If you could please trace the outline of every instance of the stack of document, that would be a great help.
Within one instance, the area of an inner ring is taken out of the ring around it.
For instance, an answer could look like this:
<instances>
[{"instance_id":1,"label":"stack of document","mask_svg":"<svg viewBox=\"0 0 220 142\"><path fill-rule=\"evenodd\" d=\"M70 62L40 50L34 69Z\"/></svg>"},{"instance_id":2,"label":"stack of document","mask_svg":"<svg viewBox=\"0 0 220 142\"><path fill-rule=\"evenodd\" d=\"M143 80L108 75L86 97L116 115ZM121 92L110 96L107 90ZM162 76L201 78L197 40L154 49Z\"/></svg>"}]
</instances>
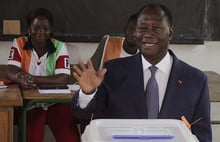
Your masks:
<instances>
[{"instance_id":1,"label":"stack of document","mask_svg":"<svg viewBox=\"0 0 220 142\"><path fill-rule=\"evenodd\" d=\"M77 84L67 84L69 85L61 84L47 84L45 85L38 85L38 90L40 94L44 94L57 93L63 93L61 94L67 93L71 93L71 89L72 91L76 91L80 89L80 86Z\"/></svg>"},{"instance_id":2,"label":"stack of document","mask_svg":"<svg viewBox=\"0 0 220 142\"><path fill-rule=\"evenodd\" d=\"M71 91L68 87L67 85L61 84L48 84L44 85L38 85L38 90L40 94L44 94L57 93L63 93L61 94L66 93L71 93Z\"/></svg>"}]
</instances>

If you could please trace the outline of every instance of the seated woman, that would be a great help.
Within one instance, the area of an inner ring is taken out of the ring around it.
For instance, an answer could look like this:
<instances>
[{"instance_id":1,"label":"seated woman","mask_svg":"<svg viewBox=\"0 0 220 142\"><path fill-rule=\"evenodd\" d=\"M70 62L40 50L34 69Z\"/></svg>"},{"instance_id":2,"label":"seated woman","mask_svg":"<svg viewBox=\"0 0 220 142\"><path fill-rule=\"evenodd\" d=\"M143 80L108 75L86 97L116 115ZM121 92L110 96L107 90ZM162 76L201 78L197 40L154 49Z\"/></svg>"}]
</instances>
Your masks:
<instances>
[{"instance_id":1,"label":"seated woman","mask_svg":"<svg viewBox=\"0 0 220 142\"><path fill-rule=\"evenodd\" d=\"M62 42L57 40L50 37L53 23L53 18L50 12L44 8L40 8L32 11L28 14L27 19L27 23L29 35L17 38L13 42L8 60L7 75L9 79L19 84L23 88L31 88L35 87L39 84L51 84L58 83L65 84L69 81L70 69L69 61L69 57L66 45ZM71 112L69 103L59 103L55 104L37 104L31 107L27 113L27 142L42 142L44 137L44 127L47 123L53 133L55 138L57 142L79 142L80 139L77 127L76 122L73 117Z\"/></svg>"}]
</instances>

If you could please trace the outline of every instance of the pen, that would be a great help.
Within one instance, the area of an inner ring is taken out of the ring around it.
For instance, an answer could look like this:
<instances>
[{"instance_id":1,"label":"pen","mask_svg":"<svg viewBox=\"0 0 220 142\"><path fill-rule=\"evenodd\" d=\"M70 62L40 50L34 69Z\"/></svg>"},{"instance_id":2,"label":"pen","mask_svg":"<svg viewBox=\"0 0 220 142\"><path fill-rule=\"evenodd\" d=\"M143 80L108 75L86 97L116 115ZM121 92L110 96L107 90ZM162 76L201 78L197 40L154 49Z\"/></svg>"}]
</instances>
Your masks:
<instances>
[{"instance_id":1,"label":"pen","mask_svg":"<svg viewBox=\"0 0 220 142\"><path fill-rule=\"evenodd\" d=\"M187 127L187 128L191 129L191 125L187 120L185 116L182 116L181 119Z\"/></svg>"},{"instance_id":2,"label":"pen","mask_svg":"<svg viewBox=\"0 0 220 142\"><path fill-rule=\"evenodd\" d=\"M188 128L191 130L191 126L196 123L202 119L201 117L194 121L195 122L189 123L185 116L182 116L181 118L184 123L187 127Z\"/></svg>"}]
</instances>

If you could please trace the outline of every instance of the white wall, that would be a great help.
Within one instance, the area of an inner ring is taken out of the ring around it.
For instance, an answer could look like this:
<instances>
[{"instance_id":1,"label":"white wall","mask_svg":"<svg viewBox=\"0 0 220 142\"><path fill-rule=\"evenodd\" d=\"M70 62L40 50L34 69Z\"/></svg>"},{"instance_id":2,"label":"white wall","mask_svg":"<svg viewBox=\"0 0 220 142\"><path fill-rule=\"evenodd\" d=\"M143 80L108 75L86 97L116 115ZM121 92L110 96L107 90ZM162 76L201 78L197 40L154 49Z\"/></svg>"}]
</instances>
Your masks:
<instances>
[{"instance_id":1,"label":"white wall","mask_svg":"<svg viewBox=\"0 0 220 142\"><path fill-rule=\"evenodd\" d=\"M220 42L206 41L204 45L171 45L170 48L175 52L177 56L186 62L205 71L214 71L218 73L220 73L220 67L219 63L220 57Z\"/></svg>"},{"instance_id":2,"label":"white wall","mask_svg":"<svg viewBox=\"0 0 220 142\"><path fill-rule=\"evenodd\" d=\"M188 63L201 69L201 70L210 71L208 70L214 71L220 74L220 67L219 63L220 59L220 41L206 41L204 45L188 45L178 44L174 45L174 44L170 45L170 47L175 53L178 57ZM95 50L98 45L98 43L67 43L68 48L71 60L70 59L70 63L77 63L79 59L83 60L85 63L89 57L93 54ZM11 44L11 42L0 42L0 64L6 64Z\"/></svg>"}]
</instances>

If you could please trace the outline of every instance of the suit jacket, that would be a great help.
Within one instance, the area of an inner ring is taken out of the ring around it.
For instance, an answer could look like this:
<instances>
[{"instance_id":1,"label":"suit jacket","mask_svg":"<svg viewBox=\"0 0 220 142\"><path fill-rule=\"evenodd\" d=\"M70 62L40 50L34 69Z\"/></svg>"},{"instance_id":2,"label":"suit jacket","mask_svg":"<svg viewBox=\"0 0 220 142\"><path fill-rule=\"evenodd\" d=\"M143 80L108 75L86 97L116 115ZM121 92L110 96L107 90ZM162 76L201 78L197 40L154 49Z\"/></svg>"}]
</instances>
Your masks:
<instances>
[{"instance_id":1,"label":"suit jacket","mask_svg":"<svg viewBox=\"0 0 220 142\"><path fill-rule=\"evenodd\" d=\"M92 112L95 118L119 118L147 119L146 99L144 86L141 53L130 57L116 59L106 62L105 67L108 69L104 79L97 92L94 98L85 109L80 109L77 105L78 93L74 94L72 105L74 115L80 119L90 119ZM190 123L201 117L202 119L193 125L192 126L192 133L196 135L201 142L211 142L212 140L211 124L210 119L210 108L208 84L206 75L201 71L185 63L177 58L172 51L168 50L173 58L173 63L164 98L159 115L159 119L180 119L183 114Z\"/></svg>"}]
</instances>

